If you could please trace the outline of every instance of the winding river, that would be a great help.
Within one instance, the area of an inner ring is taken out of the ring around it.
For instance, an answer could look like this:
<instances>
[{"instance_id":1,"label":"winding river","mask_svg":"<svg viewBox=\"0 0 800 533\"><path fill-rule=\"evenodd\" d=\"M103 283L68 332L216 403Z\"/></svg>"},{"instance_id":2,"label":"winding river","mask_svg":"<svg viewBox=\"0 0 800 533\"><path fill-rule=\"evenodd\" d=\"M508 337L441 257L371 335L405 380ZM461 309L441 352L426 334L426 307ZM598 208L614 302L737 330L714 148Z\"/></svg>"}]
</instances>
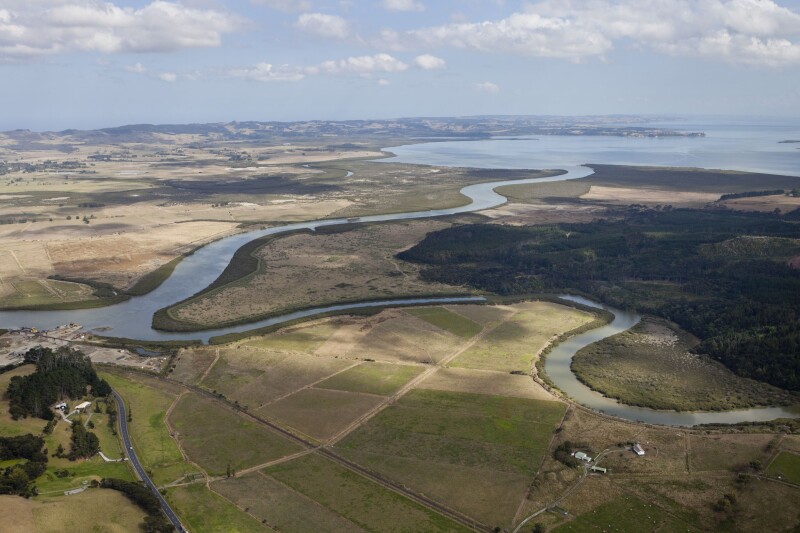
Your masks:
<instances>
[{"instance_id":1,"label":"winding river","mask_svg":"<svg viewBox=\"0 0 800 533\"><path fill-rule=\"evenodd\" d=\"M212 337L274 325L329 312L368 307L474 302L484 300L479 297L447 298L410 298L331 306L306 310L238 326L188 333L171 333L153 329L150 324L154 312L191 296L214 281L225 269L238 248L256 238L299 230L351 223L346 218L297 223L234 235L209 244L184 259L165 282L152 292L109 307L95 309L60 311L0 311L0 325L4 328L30 326L47 329L70 322L81 323L85 329L104 335L143 340L160 341L197 339L206 342ZM430 145L413 145L389 149L397 154L396 162L425 163L446 166L468 166L488 168L563 168L566 173L547 178L493 182L466 186L460 192L471 201L464 206L448 209L360 217L359 222L399 221L473 212L501 205L507 200L493 189L507 185L552 182L588 177L593 171L577 163L580 150L570 146L570 156L565 156L560 146L546 152L555 160L576 165L552 164L539 153L525 145L521 157L519 144L510 145L497 141L462 142L462 149L452 152L449 143L435 143L436 156L430 156ZM800 416L798 408L771 407L721 412L683 413L628 406L595 392L578 381L570 369L570 361L577 351L592 343L630 328L640 320L638 315L617 309L608 308L616 317L610 324L574 337L554 348L547 357L545 371L558 387L575 400L593 409L623 418L651 423L689 426L706 423L731 423ZM684 165L687 159L682 147L689 142L681 137L668 141L678 147L663 151L664 143L657 140L636 140L632 145L625 139L625 146L659 147L659 154L681 151ZM759 159L758 169L793 174L797 153L780 154L787 167L771 167L771 153L765 167ZM500 145L517 154L516 160L504 153L494 159L485 153L478 159L466 155L479 153L489 142L496 153ZM596 151L591 158L598 162L618 163L619 152L607 149L607 159ZM662 161L649 154L631 163L646 164L678 164L676 160ZM704 158L702 167L727 168ZM602 305L587 300L565 297L595 307ZM583 138L563 141L596 143L601 141ZM616 145L621 139L601 140ZM585 152L580 156L584 162L588 158ZM560 141L548 138L547 143Z\"/></svg>"},{"instance_id":2,"label":"winding river","mask_svg":"<svg viewBox=\"0 0 800 533\"><path fill-rule=\"evenodd\" d=\"M767 421L779 418L792 418L800 416L800 406L780 407L763 407L737 410L713 412L679 412L668 410L658 410L628 405L594 391L578 380L570 367L574 355L580 350L593 343L622 332L636 325L642 317L638 314L611 307L581 297L562 295L562 299L569 300L592 307L606 309L615 315L613 321L606 325L572 337L554 347L546 357L544 367L547 375L560 390L576 401L595 410L625 419L656 424L683 426L691 426L701 424Z\"/></svg>"},{"instance_id":3,"label":"winding river","mask_svg":"<svg viewBox=\"0 0 800 533\"><path fill-rule=\"evenodd\" d=\"M151 326L153 314L158 310L188 298L209 285L224 271L236 251L244 244L257 238L305 229L315 230L321 227L354 223L342 218L289 224L235 235L221 239L201 248L181 261L170 277L156 289L145 295L132 298L124 302L103 308L61 311L0 311L0 325L5 328L22 327L37 327L41 329L51 329L59 325L74 322L81 324L86 330L108 336L150 341L199 340L206 342L212 337L270 326L329 312L368 307L411 305L422 303L463 303L481 301L480 297L399 299L330 306L305 310L246 324L198 332L178 333L155 330ZM460 192L471 201L463 206L445 209L361 217L358 222L395 221L435 217L477 211L501 205L506 202L506 198L493 190L497 187L513 184L540 183L582 178L592 174L592 170L585 166L566 167L564 174L545 178L505 181L475 184L464 187Z\"/></svg>"}]
</instances>

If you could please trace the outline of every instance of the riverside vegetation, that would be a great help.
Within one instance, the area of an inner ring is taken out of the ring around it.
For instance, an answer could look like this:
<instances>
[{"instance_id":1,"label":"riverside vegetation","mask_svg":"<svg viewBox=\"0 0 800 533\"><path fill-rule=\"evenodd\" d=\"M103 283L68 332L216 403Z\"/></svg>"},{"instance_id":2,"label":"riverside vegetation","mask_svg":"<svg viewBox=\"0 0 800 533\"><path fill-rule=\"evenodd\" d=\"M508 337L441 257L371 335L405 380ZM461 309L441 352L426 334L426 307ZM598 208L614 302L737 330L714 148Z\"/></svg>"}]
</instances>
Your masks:
<instances>
[{"instance_id":1,"label":"riverside vegetation","mask_svg":"<svg viewBox=\"0 0 800 533\"><path fill-rule=\"evenodd\" d=\"M800 271L790 265L792 258L800 254L800 231L793 212L781 217L771 214L729 212L724 210L652 209L632 207L621 214L622 220L534 227L505 227L485 225L465 225L432 233L416 246L397 255L401 259L427 264L420 277L429 281L471 286L503 295L562 290L579 291L616 306L667 318L701 339L693 351L711 356L738 374L789 390L800 391Z\"/></svg>"}]
</instances>

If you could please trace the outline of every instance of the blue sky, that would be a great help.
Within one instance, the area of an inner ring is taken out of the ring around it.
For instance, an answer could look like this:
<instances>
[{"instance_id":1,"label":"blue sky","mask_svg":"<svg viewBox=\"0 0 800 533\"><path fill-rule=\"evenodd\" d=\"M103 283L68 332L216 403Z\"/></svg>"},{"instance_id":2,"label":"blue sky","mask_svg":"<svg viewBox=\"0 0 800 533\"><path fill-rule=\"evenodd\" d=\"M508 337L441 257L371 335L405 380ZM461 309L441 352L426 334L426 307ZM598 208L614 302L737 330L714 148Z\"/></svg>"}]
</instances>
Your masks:
<instances>
[{"instance_id":1,"label":"blue sky","mask_svg":"<svg viewBox=\"0 0 800 533\"><path fill-rule=\"evenodd\" d=\"M231 1L209 0L0 0L0 129L27 128L35 129L94 128L128 123L207 122L235 120L300 120L496 114L603 114L620 113L800 116L800 0L547 0L524 2L493 0L245 0Z\"/></svg>"}]
</instances>

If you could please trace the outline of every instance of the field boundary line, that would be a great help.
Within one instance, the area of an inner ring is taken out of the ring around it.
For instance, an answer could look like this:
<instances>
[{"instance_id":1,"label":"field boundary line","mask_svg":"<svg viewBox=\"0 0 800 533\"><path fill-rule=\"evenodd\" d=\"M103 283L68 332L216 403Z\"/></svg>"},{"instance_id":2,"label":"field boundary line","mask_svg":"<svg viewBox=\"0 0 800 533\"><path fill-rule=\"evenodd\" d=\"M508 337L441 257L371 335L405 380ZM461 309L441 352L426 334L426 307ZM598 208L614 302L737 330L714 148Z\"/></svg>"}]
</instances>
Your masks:
<instances>
[{"instance_id":1,"label":"field boundary line","mask_svg":"<svg viewBox=\"0 0 800 533\"><path fill-rule=\"evenodd\" d=\"M304 447L313 449L319 454L337 463L351 471L376 483L408 499L416 502L426 508L476 531L491 532L491 528L464 514L453 510L434 500L411 490L402 485L347 459L324 447L321 447L291 432L277 424L255 415L236 405L200 387L180 382L168 377L132 368L118 368L114 367L114 371L123 374L132 374L145 375L153 379L173 384L210 399L245 418L249 418L276 433Z\"/></svg>"},{"instance_id":2,"label":"field boundary line","mask_svg":"<svg viewBox=\"0 0 800 533\"><path fill-rule=\"evenodd\" d=\"M215 358L209 366L203 373L197 383L197 385L202 385L203 381L207 378L211 371L220 359L220 349L216 348Z\"/></svg>"},{"instance_id":3,"label":"field boundary line","mask_svg":"<svg viewBox=\"0 0 800 533\"><path fill-rule=\"evenodd\" d=\"M300 457L311 454L317 451L316 447L311 449L306 449L296 453L286 456L258 465L237 471L233 477L240 477L249 474L253 472L257 472L265 468L293 460Z\"/></svg>"},{"instance_id":4,"label":"field boundary line","mask_svg":"<svg viewBox=\"0 0 800 533\"><path fill-rule=\"evenodd\" d=\"M366 423L372 418L394 403L435 373L463 353L472 347L500 325L517 314L515 313L506 319L487 326L479 333L470 339L453 353L435 364L411 380L381 403L357 419L341 431L330 438L326 441L325 446L333 446L345 438L351 433Z\"/></svg>"},{"instance_id":5,"label":"field boundary line","mask_svg":"<svg viewBox=\"0 0 800 533\"><path fill-rule=\"evenodd\" d=\"M326 376L312 383L308 384L293 391L273 399L253 410L257 411L263 408L271 405L302 391L313 387L318 384L323 382L337 375L360 365L364 361L357 361L343 369ZM332 389L324 389L328 391Z\"/></svg>"},{"instance_id":6,"label":"field boundary line","mask_svg":"<svg viewBox=\"0 0 800 533\"><path fill-rule=\"evenodd\" d=\"M339 517L343 520L353 525L353 527L361 531L366 531L351 520L345 516L334 510L311 498L305 494L297 490L292 487L260 470L255 473L270 481L280 485L290 492L313 505L326 510Z\"/></svg>"},{"instance_id":7,"label":"field boundary line","mask_svg":"<svg viewBox=\"0 0 800 533\"><path fill-rule=\"evenodd\" d=\"M213 489L210 484L207 485L207 489L229 503L261 524L261 525L266 527L273 531L279 531L277 528L265 521L266 519L259 520L259 519L237 503L219 492Z\"/></svg>"}]
</instances>

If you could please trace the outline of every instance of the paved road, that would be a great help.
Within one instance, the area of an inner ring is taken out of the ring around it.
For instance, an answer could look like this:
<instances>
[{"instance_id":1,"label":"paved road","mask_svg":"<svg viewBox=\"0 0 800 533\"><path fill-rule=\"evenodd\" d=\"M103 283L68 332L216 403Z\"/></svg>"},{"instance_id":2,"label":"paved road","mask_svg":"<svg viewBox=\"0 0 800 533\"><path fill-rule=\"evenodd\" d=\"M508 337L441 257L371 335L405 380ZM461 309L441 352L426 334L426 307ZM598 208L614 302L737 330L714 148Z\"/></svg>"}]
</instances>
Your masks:
<instances>
[{"instance_id":1,"label":"paved road","mask_svg":"<svg viewBox=\"0 0 800 533\"><path fill-rule=\"evenodd\" d=\"M186 533L187 530L183 527L178 517L158 490L156 486L150 478L138 458L132 444L128 430L128 425L127 414L124 402L122 398L116 391L112 391L117 405L118 416L120 431L125 452L129 458L131 464L139 477L158 499L162 509L170 521L179 533Z\"/></svg>"}]
</instances>

